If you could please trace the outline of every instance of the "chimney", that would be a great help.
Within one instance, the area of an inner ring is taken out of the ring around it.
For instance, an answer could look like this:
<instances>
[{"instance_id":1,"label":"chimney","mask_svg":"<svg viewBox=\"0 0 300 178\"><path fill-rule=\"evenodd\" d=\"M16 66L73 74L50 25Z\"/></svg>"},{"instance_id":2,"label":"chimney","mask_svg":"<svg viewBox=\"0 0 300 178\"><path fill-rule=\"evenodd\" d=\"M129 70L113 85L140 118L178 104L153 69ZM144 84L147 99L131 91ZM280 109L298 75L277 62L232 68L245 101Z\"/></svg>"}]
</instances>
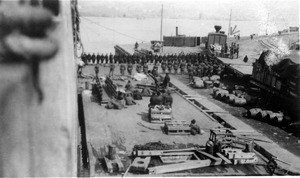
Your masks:
<instances>
[{"instance_id":1,"label":"chimney","mask_svg":"<svg viewBox=\"0 0 300 178\"><path fill-rule=\"evenodd\" d=\"M215 26L216 33L217 33L221 30L222 26L215 25L214 28Z\"/></svg>"},{"instance_id":2,"label":"chimney","mask_svg":"<svg viewBox=\"0 0 300 178\"><path fill-rule=\"evenodd\" d=\"M178 36L178 27L176 25L176 36Z\"/></svg>"}]
</instances>

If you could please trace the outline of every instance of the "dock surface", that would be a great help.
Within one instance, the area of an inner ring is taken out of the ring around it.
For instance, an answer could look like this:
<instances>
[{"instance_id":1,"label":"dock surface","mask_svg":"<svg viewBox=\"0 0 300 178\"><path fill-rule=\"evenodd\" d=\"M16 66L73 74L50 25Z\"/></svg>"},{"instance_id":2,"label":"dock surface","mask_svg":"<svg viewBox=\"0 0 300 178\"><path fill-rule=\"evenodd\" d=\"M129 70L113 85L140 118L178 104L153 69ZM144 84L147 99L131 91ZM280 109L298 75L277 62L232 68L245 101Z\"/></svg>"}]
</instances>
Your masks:
<instances>
[{"instance_id":1,"label":"dock surface","mask_svg":"<svg viewBox=\"0 0 300 178\"><path fill-rule=\"evenodd\" d=\"M223 120L234 128L240 130L245 130L253 132L259 134L255 138L263 140L270 142L270 143L261 142L257 143L259 145L268 151L279 159L285 162L290 164L291 166L281 163L279 163L281 167L288 169L293 170L296 172L300 172L300 157L279 146L278 144L274 142L270 139L262 134L261 134L254 128L245 123L229 113L230 112L217 112L220 111L226 111L221 108L207 99L206 96L201 95L192 89L188 87L176 78L174 76L170 75L171 79L171 83L178 88L183 90L183 91L189 95L197 96L197 95L202 99L198 99L198 102L209 110L216 110L215 115L219 116Z\"/></svg>"},{"instance_id":2,"label":"dock surface","mask_svg":"<svg viewBox=\"0 0 300 178\"><path fill-rule=\"evenodd\" d=\"M83 99L84 113L86 125L86 134L88 145L91 145L90 154L95 162L101 155L101 148L108 144L115 144L118 148L120 152L126 155L131 152L134 145L160 141L169 144L181 144L185 145L192 144L205 145L209 137L209 129L223 127L220 123L212 119L198 109L177 93L172 94L174 100L173 111L174 120L185 120L189 122L194 118L198 124L205 132L203 135L198 135L194 136L190 135L168 135L162 132L161 128L164 124L154 124L149 122L148 117L148 109L149 97L143 97L143 100L136 100L137 104L121 110L112 110L106 109L103 105L101 106L97 103L91 101L91 91L86 90L82 92ZM175 86L194 98L206 108L211 111L233 127L240 130L247 130L257 134L254 138L265 140L272 143L258 143L280 159L291 164L290 169L299 171L300 159L295 155L284 149L262 134L257 132L254 128L241 121L219 106L213 103L205 96L199 93L171 75L171 83ZM93 66L88 66L84 69L84 73L92 74L93 70ZM100 75L108 74L108 67L101 66ZM98 170L94 170L94 176L107 175ZM250 173L241 169L238 175L249 175ZM229 170L234 171L232 168L227 168L218 174L220 175ZM112 81L125 85L126 81L114 80ZM118 70L116 70L115 80L118 78ZM256 175L254 170L251 175ZM124 159L121 154L121 159ZM258 173L263 171L258 171Z\"/></svg>"}]
</instances>

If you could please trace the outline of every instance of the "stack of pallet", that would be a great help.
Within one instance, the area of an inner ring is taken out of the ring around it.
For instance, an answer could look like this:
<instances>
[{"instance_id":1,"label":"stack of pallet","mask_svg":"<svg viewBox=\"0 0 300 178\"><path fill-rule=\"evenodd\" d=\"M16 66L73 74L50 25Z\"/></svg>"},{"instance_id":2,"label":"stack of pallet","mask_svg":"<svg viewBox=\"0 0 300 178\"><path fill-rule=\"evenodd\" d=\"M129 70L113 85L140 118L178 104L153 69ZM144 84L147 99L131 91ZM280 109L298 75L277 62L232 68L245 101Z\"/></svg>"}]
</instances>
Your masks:
<instances>
[{"instance_id":1,"label":"stack of pallet","mask_svg":"<svg viewBox=\"0 0 300 178\"><path fill-rule=\"evenodd\" d=\"M106 86L105 88L107 93L112 96L117 97L117 87L110 78L111 77L106 77L105 84L106 82Z\"/></svg>"},{"instance_id":2,"label":"stack of pallet","mask_svg":"<svg viewBox=\"0 0 300 178\"><path fill-rule=\"evenodd\" d=\"M155 105L154 107L150 107L149 110L149 118L151 123L163 123L171 121L173 119L172 116L172 108L164 106L165 105Z\"/></svg>"},{"instance_id":3,"label":"stack of pallet","mask_svg":"<svg viewBox=\"0 0 300 178\"><path fill-rule=\"evenodd\" d=\"M173 120L175 121L165 122L165 128L164 128L167 134L170 135L187 135L191 134L191 128L189 127L189 123L187 121L181 120Z\"/></svg>"}]
</instances>

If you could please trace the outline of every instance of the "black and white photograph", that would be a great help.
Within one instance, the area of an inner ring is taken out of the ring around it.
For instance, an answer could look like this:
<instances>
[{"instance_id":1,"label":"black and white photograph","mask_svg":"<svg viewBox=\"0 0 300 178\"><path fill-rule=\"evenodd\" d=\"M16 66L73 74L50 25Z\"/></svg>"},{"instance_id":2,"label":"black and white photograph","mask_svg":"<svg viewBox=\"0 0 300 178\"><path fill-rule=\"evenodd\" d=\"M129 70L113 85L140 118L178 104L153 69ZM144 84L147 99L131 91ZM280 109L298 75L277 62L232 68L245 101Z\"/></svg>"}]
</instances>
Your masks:
<instances>
[{"instance_id":1,"label":"black and white photograph","mask_svg":"<svg viewBox=\"0 0 300 178\"><path fill-rule=\"evenodd\" d=\"M0 177L208 177L241 176L300 176L300 103L299 0L74 0L0 0Z\"/></svg>"}]
</instances>

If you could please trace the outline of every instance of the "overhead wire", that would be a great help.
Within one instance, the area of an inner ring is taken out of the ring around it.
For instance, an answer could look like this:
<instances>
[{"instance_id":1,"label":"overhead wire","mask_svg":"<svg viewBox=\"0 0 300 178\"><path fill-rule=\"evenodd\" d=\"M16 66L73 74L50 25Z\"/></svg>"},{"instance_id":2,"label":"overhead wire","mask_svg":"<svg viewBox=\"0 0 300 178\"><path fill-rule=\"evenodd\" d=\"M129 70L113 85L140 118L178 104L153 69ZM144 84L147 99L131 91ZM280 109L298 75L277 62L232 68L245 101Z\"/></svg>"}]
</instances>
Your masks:
<instances>
[{"instance_id":1,"label":"overhead wire","mask_svg":"<svg viewBox=\"0 0 300 178\"><path fill-rule=\"evenodd\" d=\"M107 30L109 30L119 34L127 37L130 38L137 40L141 42L146 42L146 41L132 36L121 32L117 31L116 30L102 25L87 18L83 17L80 18L84 19L85 19L85 20L90 22Z\"/></svg>"}]
</instances>

